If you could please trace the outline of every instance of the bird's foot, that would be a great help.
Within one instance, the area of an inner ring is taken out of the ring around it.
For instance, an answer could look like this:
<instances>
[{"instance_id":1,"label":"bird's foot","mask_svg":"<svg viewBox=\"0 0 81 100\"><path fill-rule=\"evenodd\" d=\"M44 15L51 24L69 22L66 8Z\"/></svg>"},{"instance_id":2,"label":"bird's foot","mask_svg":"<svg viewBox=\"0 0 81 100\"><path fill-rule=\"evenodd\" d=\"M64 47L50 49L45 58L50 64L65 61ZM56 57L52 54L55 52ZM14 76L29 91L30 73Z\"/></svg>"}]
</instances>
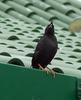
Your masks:
<instances>
[{"instance_id":1,"label":"bird's foot","mask_svg":"<svg viewBox=\"0 0 81 100\"><path fill-rule=\"evenodd\" d=\"M54 71L51 69L47 67L46 67L53 76L55 77L55 71Z\"/></svg>"},{"instance_id":2,"label":"bird's foot","mask_svg":"<svg viewBox=\"0 0 81 100\"><path fill-rule=\"evenodd\" d=\"M47 67L43 69L45 70L44 71L48 74L50 73L50 71Z\"/></svg>"},{"instance_id":3,"label":"bird's foot","mask_svg":"<svg viewBox=\"0 0 81 100\"><path fill-rule=\"evenodd\" d=\"M39 68L48 74L50 73L51 74L55 77L55 72L51 69L47 67L43 68L40 64L38 64Z\"/></svg>"},{"instance_id":4,"label":"bird's foot","mask_svg":"<svg viewBox=\"0 0 81 100\"><path fill-rule=\"evenodd\" d=\"M38 63L39 69L44 70L44 68L39 64Z\"/></svg>"},{"instance_id":5,"label":"bird's foot","mask_svg":"<svg viewBox=\"0 0 81 100\"><path fill-rule=\"evenodd\" d=\"M51 72L49 70L48 68L44 68L39 64L38 63L39 69L40 69L47 73L47 74Z\"/></svg>"}]
</instances>

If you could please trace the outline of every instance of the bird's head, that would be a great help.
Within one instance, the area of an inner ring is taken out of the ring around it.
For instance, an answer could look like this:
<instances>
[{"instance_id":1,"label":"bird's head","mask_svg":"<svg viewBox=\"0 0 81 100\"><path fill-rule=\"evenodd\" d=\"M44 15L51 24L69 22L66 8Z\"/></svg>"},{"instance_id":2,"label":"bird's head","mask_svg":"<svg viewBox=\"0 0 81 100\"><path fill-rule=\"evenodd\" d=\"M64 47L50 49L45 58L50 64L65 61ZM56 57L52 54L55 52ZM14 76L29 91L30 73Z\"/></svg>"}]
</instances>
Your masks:
<instances>
[{"instance_id":1,"label":"bird's head","mask_svg":"<svg viewBox=\"0 0 81 100\"><path fill-rule=\"evenodd\" d=\"M52 21L46 28L45 30L45 34L50 35L54 35L54 26Z\"/></svg>"}]
</instances>

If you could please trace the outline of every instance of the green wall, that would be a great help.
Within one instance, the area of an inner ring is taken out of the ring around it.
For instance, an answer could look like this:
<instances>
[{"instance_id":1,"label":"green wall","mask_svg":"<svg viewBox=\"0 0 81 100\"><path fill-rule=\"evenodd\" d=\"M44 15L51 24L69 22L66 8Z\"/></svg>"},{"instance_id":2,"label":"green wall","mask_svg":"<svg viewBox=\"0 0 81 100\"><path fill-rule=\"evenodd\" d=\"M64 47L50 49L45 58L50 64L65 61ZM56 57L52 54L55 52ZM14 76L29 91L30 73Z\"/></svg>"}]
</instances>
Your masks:
<instances>
[{"instance_id":1,"label":"green wall","mask_svg":"<svg viewBox=\"0 0 81 100\"><path fill-rule=\"evenodd\" d=\"M76 78L71 77L62 75L56 74L55 79L52 75L48 75L44 72L31 69L23 68L15 66L10 65L0 64L0 100L76 100Z\"/></svg>"}]
</instances>

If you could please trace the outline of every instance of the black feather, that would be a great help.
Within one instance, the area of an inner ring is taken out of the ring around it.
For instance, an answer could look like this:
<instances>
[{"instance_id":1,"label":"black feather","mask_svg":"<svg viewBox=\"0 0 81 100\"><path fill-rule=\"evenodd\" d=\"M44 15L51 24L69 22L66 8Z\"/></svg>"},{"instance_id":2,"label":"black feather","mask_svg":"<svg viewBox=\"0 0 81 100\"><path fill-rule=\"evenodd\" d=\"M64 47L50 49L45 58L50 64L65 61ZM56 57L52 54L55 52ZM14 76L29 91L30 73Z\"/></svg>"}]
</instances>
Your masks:
<instances>
[{"instance_id":1,"label":"black feather","mask_svg":"<svg viewBox=\"0 0 81 100\"><path fill-rule=\"evenodd\" d=\"M49 64L54 57L57 51L58 45L56 37L54 33L54 26L52 22L46 27L44 36L40 39L35 50L34 54L33 55L32 62L32 66L33 68L37 68L38 69L39 68L38 64L39 64L44 68Z\"/></svg>"}]
</instances>

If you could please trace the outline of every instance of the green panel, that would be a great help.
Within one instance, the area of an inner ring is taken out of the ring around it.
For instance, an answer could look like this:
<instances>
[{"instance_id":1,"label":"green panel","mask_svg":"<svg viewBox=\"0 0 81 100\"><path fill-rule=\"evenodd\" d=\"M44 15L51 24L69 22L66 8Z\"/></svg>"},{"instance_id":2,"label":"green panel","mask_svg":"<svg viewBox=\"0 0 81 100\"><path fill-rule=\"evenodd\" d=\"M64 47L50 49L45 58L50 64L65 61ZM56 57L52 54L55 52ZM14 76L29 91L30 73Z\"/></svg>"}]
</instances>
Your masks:
<instances>
[{"instance_id":1,"label":"green panel","mask_svg":"<svg viewBox=\"0 0 81 100\"><path fill-rule=\"evenodd\" d=\"M15 66L0 64L0 100L76 100L76 78L56 74L56 75L54 78L52 75L48 75L44 72L38 71L36 70L23 68Z\"/></svg>"},{"instance_id":2,"label":"green panel","mask_svg":"<svg viewBox=\"0 0 81 100\"><path fill-rule=\"evenodd\" d=\"M61 28L61 26L67 28L68 30L68 24L64 23L61 21L57 19L56 20L55 18L54 23L60 26Z\"/></svg>"},{"instance_id":3,"label":"green panel","mask_svg":"<svg viewBox=\"0 0 81 100\"><path fill-rule=\"evenodd\" d=\"M14 18L13 17L0 10L0 17L10 18Z\"/></svg>"},{"instance_id":4,"label":"green panel","mask_svg":"<svg viewBox=\"0 0 81 100\"><path fill-rule=\"evenodd\" d=\"M77 14L75 15L78 15L78 19L81 15L81 10L72 6L68 5L67 6L67 7L73 9Z\"/></svg>"},{"instance_id":5,"label":"green panel","mask_svg":"<svg viewBox=\"0 0 81 100\"><path fill-rule=\"evenodd\" d=\"M47 11L52 14L53 14L59 19L65 23L69 24L70 22L71 24L72 19L65 15L55 10L50 9L50 10Z\"/></svg>"},{"instance_id":6,"label":"green panel","mask_svg":"<svg viewBox=\"0 0 81 100\"><path fill-rule=\"evenodd\" d=\"M30 17L34 20L35 20L39 23L44 26L48 24L50 22L48 20L43 18L43 17L37 15L33 15Z\"/></svg>"},{"instance_id":7,"label":"green panel","mask_svg":"<svg viewBox=\"0 0 81 100\"><path fill-rule=\"evenodd\" d=\"M52 6L52 7L58 11L59 11L64 14L69 13L67 12L72 11L72 9L70 8L67 9L67 7L59 3L54 0L45 0L45 2Z\"/></svg>"},{"instance_id":8,"label":"green panel","mask_svg":"<svg viewBox=\"0 0 81 100\"><path fill-rule=\"evenodd\" d=\"M30 16L29 15L34 13L32 10L27 8L27 9L24 7L16 3L11 1L7 1L7 4L12 7L17 11L22 14L26 16Z\"/></svg>"},{"instance_id":9,"label":"green panel","mask_svg":"<svg viewBox=\"0 0 81 100\"><path fill-rule=\"evenodd\" d=\"M25 0L12 0L19 4L24 6L31 5L31 3L29 1Z\"/></svg>"},{"instance_id":10,"label":"green panel","mask_svg":"<svg viewBox=\"0 0 81 100\"><path fill-rule=\"evenodd\" d=\"M58 2L64 4L69 4L69 0L55 0Z\"/></svg>"},{"instance_id":11,"label":"green panel","mask_svg":"<svg viewBox=\"0 0 81 100\"><path fill-rule=\"evenodd\" d=\"M57 18L55 16L55 15L50 14L40 9L33 6L29 6L28 8L32 10L40 16L41 16L46 19L48 20Z\"/></svg>"},{"instance_id":12,"label":"green panel","mask_svg":"<svg viewBox=\"0 0 81 100\"><path fill-rule=\"evenodd\" d=\"M0 10L4 11L2 12L7 12L9 10L13 9L13 8L7 5L2 3L1 1L0 4Z\"/></svg>"},{"instance_id":13,"label":"green panel","mask_svg":"<svg viewBox=\"0 0 81 100\"><path fill-rule=\"evenodd\" d=\"M79 79L81 79L81 71L79 70L75 70L77 69L70 68L66 66L62 67L64 66L59 66L61 67L57 66L59 67L54 67L54 70L57 70L58 73L60 71L66 75L78 78Z\"/></svg>"},{"instance_id":14,"label":"green panel","mask_svg":"<svg viewBox=\"0 0 81 100\"><path fill-rule=\"evenodd\" d=\"M49 5L41 1L35 0L29 0L32 4L38 8L39 8L43 10L51 9L52 7Z\"/></svg>"},{"instance_id":15,"label":"green panel","mask_svg":"<svg viewBox=\"0 0 81 100\"><path fill-rule=\"evenodd\" d=\"M81 100L81 79L78 79L77 86L77 99L80 100Z\"/></svg>"},{"instance_id":16,"label":"green panel","mask_svg":"<svg viewBox=\"0 0 81 100\"><path fill-rule=\"evenodd\" d=\"M35 23L37 22L32 19L21 14L15 11L11 11L9 12L8 13L8 14L14 17L15 17L15 18L28 23Z\"/></svg>"},{"instance_id":17,"label":"green panel","mask_svg":"<svg viewBox=\"0 0 81 100\"><path fill-rule=\"evenodd\" d=\"M78 8L81 8L81 4L80 0L75 1L77 0L70 0L70 3L74 6Z\"/></svg>"}]
</instances>

